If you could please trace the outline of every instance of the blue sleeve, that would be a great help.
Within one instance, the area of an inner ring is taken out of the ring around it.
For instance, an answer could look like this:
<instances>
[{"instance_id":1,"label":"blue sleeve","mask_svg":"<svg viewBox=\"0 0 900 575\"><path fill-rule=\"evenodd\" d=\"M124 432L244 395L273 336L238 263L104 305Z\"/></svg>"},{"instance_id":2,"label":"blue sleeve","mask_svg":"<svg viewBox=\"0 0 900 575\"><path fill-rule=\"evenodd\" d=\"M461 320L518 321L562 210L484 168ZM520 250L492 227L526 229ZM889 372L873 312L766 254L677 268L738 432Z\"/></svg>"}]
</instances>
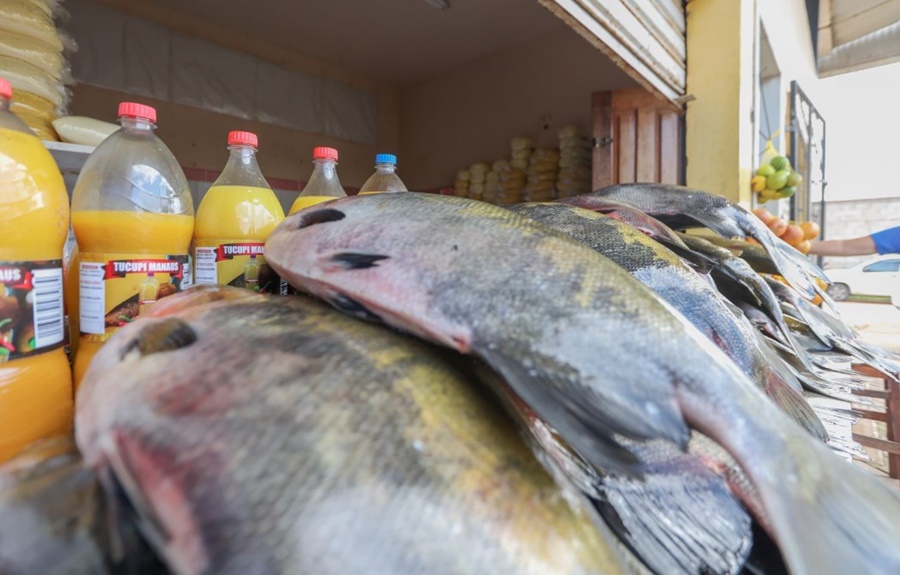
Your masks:
<instances>
[{"instance_id":1,"label":"blue sleeve","mask_svg":"<svg viewBox=\"0 0 900 575\"><path fill-rule=\"evenodd\" d=\"M900 226L890 228L871 234L873 240L878 254L883 254L900 253Z\"/></svg>"}]
</instances>

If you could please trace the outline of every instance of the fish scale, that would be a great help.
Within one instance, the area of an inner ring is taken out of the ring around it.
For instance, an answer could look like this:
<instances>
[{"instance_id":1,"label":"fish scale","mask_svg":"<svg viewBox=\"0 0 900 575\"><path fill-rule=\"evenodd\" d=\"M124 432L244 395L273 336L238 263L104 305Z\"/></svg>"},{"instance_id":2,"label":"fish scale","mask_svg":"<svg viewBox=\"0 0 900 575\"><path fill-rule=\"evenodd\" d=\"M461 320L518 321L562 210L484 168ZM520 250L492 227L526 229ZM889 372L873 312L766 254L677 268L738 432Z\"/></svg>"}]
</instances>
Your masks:
<instances>
[{"instance_id":1,"label":"fish scale","mask_svg":"<svg viewBox=\"0 0 900 575\"><path fill-rule=\"evenodd\" d=\"M457 364L456 356L385 329L352 320L306 297L218 297L209 293L232 288L196 288L174 296L150 316L120 330L96 357L78 393L77 438L87 464L120 483L140 514L142 530L175 574L223 573L396 574L621 574L630 573L614 540L586 505L574 510L519 437L511 422ZM161 343L139 350L130 345L135 338ZM172 337L172 331L193 331L194 338ZM173 350L165 341L192 342Z\"/></svg>"},{"instance_id":2,"label":"fish scale","mask_svg":"<svg viewBox=\"0 0 900 575\"><path fill-rule=\"evenodd\" d=\"M460 198L408 193L344 198L298 212L280 224L266 242L267 262L294 286L329 301L349 300L386 323L486 360L538 416L552 426L577 454L597 467L628 468L636 458L614 439L618 433L636 439L668 439L683 447L688 437L687 424L716 441L733 456L758 491L776 538L793 575L837 575L861 569L886 575L900 572L900 523L900 498L875 479L849 465L783 415L729 359L690 324L615 263L575 241L502 208ZM603 286L595 292L603 298L583 307L574 302L572 287L585 283ZM344 252L381 256L370 267L352 269L339 263ZM523 367L524 357L541 358L533 374ZM577 270L581 278L562 277L559 269Z\"/></svg>"},{"instance_id":3,"label":"fish scale","mask_svg":"<svg viewBox=\"0 0 900 575\"><path fill-rule=\"evenodd\" d=\"M511 210L569 236L601 253L619 265L669 303L721 349L787 413L814 436L824 441L828 438L824 428L799 392L800 384L791 373L776 369L764 356L751 326L745 321L733 315L717 292L673 252L628 224L573 205L529 203L510 206Z\"/></svg>"},{"instance_id":4,"label":"fish scale","mask_svg":"<svg viewBox=\"0 0 900 575\"><path fill-rule=\"evenodd\" d=\"M704 226L727 238L737 237L744 239L750 236L762 244L783 276L797 289L810 298L817 293L828 301L828 297L814 280L819 280L830 283L826 275L796 250L779 238L755 215L740 205L721 196L681 186L650 183L634 183L608 186L587 195L598 195L628 204L658 219L676 229Z\"/></svg>"}]
</instances>

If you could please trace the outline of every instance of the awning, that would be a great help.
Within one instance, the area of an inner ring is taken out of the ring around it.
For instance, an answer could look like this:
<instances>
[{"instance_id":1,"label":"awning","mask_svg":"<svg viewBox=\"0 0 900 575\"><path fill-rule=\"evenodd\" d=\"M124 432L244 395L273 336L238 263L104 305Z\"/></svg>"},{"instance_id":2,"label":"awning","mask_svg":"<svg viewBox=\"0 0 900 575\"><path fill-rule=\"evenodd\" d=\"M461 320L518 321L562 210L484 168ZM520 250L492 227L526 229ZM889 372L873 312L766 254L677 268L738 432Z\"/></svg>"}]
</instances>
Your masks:
<instances>
[{"instance_id":1,"label":"awning","mask_svg":"<svg viewBox=\"0 0 900 575\"><path fill-rule=\"evenodd\" d=\"M827 77L888 64L900 61L900 0L819 0L819 18L817 52L817 62L819 77Z\"/></svg>"}]
</instances>

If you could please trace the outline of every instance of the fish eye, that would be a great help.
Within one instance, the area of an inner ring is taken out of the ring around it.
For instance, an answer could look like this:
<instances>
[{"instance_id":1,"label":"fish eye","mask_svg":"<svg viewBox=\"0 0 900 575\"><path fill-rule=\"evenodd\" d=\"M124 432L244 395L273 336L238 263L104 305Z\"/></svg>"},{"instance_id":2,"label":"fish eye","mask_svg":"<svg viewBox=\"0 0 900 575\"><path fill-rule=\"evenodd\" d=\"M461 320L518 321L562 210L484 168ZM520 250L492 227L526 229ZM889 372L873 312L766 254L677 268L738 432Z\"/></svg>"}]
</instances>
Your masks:
<instances>
[{"instance_id":1,"label":"fish eye","mask_svg":"<svg viewBox=\"0 0 900 575\"><path fill-rule=\"evenodd\" d=\"M298 230L306 228L316 224L338 221L345 218L347 216L342 212L335 209L325 208L303 215L297 228Z\"/></svg>"}]
</instances>

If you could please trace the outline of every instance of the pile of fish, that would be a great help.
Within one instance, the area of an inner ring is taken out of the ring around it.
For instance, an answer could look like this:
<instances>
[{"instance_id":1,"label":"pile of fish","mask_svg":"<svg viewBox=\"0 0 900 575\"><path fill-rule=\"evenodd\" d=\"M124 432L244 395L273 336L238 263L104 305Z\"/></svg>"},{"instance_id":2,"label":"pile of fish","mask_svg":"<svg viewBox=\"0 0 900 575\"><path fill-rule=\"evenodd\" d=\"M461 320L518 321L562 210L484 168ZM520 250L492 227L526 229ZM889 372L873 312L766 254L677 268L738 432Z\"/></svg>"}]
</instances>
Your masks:
<instances>
[{"instance_id":1,"label":"pile of fish","mask_svg":"<svg viewBox=\"0 0 900 575\"><path fill-rule=\"evenodd\" d=\"M157 303L146 316L118 331L93 362L77 395L76 443L65 438L33 448L0 469L0 573L505 574L900 574L900 496L841 456L864 457L856 444L836 430L855 416L847 404L864 381L850 363L865 363L893 377L900 377L900 360L862 340L831 310L824 273L768 231L754 215L725 199L685 188L639 184L613 187L558 202L499 207L472 200L413 193L347 197L308 208L286 219L266 242L267 262L305 296L278 297L221 287L195 287ZM683 231L700 226L711 232L701 237Z\"/></svg>"}]
</instances>

